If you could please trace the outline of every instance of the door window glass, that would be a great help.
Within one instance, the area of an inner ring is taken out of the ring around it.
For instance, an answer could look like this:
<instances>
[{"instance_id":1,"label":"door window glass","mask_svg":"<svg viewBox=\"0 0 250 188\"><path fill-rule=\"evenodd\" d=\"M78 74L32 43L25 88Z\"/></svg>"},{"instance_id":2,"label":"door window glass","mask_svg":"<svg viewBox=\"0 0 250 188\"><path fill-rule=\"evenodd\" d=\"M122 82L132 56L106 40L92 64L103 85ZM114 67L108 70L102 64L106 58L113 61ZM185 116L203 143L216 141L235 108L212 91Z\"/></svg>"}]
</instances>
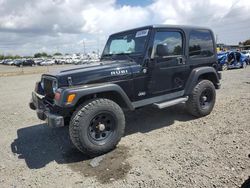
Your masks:
<instances>
[{"instance_id":1,"label":"door window glass","mask_svg":"<svg viewBox=\"0 0 250 188\"><path fill-rule=\"evenodd\" d=\"M164 31L160 31L155 34L154 43L153 53L155 57L156 55L156 46L160 44L166 46L168 52L168 56L182 55L183 53L183 45L182 34L179 32Z\"/></svg>"}]
</instances>

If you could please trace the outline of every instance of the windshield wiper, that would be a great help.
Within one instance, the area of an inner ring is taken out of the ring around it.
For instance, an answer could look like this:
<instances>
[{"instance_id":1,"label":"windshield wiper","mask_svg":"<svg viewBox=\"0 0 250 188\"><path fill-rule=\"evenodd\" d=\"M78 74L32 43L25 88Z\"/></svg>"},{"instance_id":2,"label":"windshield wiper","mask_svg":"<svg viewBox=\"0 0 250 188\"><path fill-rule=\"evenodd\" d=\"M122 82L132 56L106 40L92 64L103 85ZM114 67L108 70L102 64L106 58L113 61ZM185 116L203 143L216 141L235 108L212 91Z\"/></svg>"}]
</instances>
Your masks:
<instances>
[{"instance_id":1,"label":"windshield wiper","mask_svg":"<svg viewBox=\"0 0 250 188\"><path fill-rule=\"evenodd\" d=\"M105 54L102 56L106 59L109 59L114 61L118 61L117 60L116 58L113 57L121 55L125 56L129 61L130 59L130 62L134 62L136 61L127 54L129 53L119 53L115 54Z\"/></svg>"},{"instance_id":2,"label":"windshield wiper","mask_svg":"<svg viewBox=\"0 0 250 188\"><path fill-rule=\"evenodd\" d=\"M113 54L104 54L102 57L106 58L104 59L109 59L114 61L116 59L113 58Z\"/></svg>"},{"instance_id":3,"label":"windshield wiper","mask_svg":"<svg viewBox=\"0 0 250 188\"><path fill-rule=\"evenodd\" d=\"M112 55L123 55L124 56L132 62L134 62L136 61L127 54L129 53L119 53L115 54Z\"/></svg>"}]
</instances>

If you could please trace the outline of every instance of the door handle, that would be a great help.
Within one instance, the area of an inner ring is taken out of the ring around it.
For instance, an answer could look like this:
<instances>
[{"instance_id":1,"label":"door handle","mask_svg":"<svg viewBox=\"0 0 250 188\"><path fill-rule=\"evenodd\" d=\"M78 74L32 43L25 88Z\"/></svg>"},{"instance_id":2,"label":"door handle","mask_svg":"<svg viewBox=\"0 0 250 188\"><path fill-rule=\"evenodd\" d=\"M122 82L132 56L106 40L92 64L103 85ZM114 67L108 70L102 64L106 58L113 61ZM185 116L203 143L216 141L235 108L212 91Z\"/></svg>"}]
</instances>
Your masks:
<instances>
[{"instance_id":1,"label":"door handle","mask_svg":"<svg viewBox=\"0 0 250 188\"><path fill-rule=\"evenodd\" d=\"M184 58L182 57L177 57L177 64L180 65L184 65L186 63Z\"/></svg>"}]
</instances>

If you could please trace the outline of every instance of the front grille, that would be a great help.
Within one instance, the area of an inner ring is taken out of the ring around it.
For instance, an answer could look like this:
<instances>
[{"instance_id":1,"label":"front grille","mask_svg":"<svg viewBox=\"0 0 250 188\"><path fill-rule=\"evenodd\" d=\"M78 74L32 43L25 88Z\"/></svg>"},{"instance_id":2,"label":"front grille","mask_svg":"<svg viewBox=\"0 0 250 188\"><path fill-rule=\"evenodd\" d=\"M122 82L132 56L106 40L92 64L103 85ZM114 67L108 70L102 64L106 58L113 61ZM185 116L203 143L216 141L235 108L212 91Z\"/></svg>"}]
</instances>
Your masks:
<instances>
[{"instance_id":1,"label":"front grille","mask_svg":"<svg viewBox=\"0 0 250 188\"><path fill-rule=\"evenodd\" d=\"M44 90L45 96L50 98L54 98L53 85L53 81L55 80L45 77L43 78L44 86Z\"/></svg>"}]
</instances>

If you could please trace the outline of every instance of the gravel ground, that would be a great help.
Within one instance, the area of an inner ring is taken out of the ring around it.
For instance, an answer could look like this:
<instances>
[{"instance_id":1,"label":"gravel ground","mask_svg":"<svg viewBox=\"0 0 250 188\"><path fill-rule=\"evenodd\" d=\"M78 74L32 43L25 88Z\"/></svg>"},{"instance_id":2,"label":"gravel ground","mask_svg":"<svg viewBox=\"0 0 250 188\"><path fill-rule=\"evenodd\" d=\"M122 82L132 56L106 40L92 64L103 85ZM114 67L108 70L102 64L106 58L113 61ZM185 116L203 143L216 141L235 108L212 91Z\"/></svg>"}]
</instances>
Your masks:
<instances>
[{"instance_id":1,"label":"gravel ground","mask_svg":"<svg viewBox=\"0 0 250 188\"><path fill-rule=\"evenodd\" d=\"M250 106L250 67L244 70L234 70L223 72L222 87L217 93L217 99L215 107L212 113L204 118L196 119L186 113L183 104L163 110L148 107L126 114L127 126L125 135L116 149L102 157L100 163L95 168L89 164L94 161L84 156L75 149L70 142L67 127L56 129L50 129L43 122L38 120L34 111L29 110L28 104L35 82L40 78L40 74L18 76L0 77L0 101L1 105L0 116L0 187L108 187L219 187L250 187Z\"/></svg>"}]
</instances>

